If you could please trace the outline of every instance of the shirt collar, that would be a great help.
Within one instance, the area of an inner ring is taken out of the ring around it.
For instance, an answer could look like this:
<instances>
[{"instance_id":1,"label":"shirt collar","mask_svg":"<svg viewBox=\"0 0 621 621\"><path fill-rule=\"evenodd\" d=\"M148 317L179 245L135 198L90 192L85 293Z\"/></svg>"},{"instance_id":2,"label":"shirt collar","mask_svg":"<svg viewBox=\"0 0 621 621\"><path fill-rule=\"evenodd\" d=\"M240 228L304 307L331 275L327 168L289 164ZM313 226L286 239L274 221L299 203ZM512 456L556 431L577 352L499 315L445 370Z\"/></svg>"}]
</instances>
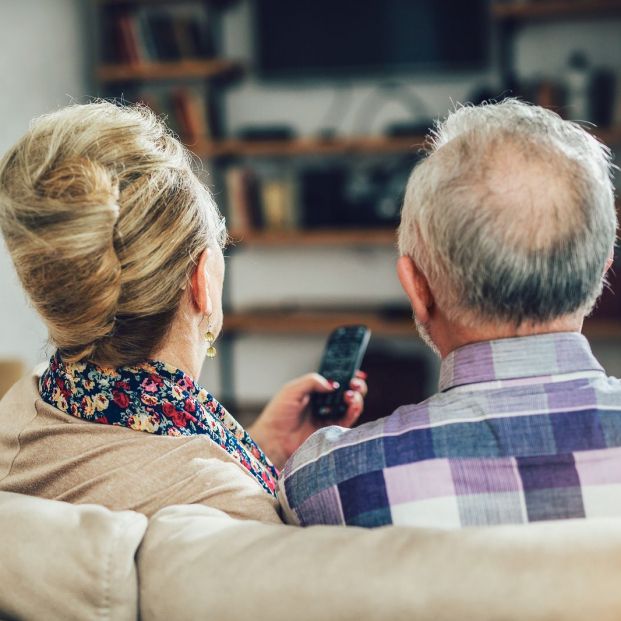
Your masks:
<instances>
[{"instance_id":1,"label":"shirt collar","mask_svg":"<svg viewBox=\"0 0 621 621\"><path fill-rule=\"evenodd\" d=\"M588 342L584 336L576 332L563 332L479 342L464 346L453 351L442 362L440 371L439 390L445 391L458 386L487 382L522 379L582 372L604 371L593 355Z\"/></svg>"}]
</instances>

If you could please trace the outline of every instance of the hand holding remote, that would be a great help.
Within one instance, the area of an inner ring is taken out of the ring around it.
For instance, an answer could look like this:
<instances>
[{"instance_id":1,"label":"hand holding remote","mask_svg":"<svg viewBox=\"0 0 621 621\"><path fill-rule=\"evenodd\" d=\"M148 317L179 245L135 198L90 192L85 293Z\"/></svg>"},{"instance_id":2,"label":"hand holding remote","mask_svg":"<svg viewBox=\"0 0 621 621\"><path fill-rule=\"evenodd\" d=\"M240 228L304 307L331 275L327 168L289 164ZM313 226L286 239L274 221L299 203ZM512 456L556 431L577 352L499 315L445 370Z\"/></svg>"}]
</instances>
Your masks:
<instances>
[{"instance_id":1,"label":"hand holding remote","mask_svg":"<svg viewBox=\"0 0 621 621\"><path fill-rule=\"evenodd\" d=\"M370 330L364 325L352 325L339 327L331 333L326 346L318 373L330 381L338 382L339 387L330 393L316 393L312 395L311 405L314 416L320 418L342 418L347 411L348 405L345 396L350 389L350 384L358 372L370 338Z\"/></svg>"}]
</instances>

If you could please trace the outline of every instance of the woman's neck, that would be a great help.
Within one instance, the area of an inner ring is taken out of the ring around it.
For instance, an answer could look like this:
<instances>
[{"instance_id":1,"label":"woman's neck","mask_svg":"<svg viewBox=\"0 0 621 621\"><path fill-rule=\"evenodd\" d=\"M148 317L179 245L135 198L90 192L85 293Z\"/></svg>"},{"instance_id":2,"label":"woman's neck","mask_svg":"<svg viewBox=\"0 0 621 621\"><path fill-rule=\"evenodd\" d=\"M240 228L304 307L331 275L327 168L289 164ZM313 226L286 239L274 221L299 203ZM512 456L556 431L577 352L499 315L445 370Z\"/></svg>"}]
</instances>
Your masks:
<instances>
[{"instance_id":1,"label":"woman's neck","mask_svg":"<svg viewBox=\"0 0 621 621\"><path fill-rule=\"evenodd\" d=\"M153 353L152 357L157 360L167 363L183 371L197 381L200 376L202 367L206 353L207 343L194 337L191 330L179 331L173 325L164 343Z\"/></svg>"}]
</instances>

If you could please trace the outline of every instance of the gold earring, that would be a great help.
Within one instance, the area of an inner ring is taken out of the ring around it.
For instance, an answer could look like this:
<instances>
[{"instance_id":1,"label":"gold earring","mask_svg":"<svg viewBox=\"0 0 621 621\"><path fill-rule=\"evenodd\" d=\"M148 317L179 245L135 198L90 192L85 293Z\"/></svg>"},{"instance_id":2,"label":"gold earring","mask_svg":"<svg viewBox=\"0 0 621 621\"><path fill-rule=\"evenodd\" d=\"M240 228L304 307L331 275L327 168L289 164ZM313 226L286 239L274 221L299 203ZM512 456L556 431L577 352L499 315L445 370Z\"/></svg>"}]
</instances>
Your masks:
<instances>
[{"instance_id":1,"label":"gold earring","mask_svg":"<svg viewBox=\"0 0 621 621\"><path fill-rule=\"evenodd\" d=\"M205 355L209 358L214 358L217 354L217 349L213 345L215 337L209 326L207 331L204 336L205 340L208 344L208 348Z\"/></svg>"}]
</instances>

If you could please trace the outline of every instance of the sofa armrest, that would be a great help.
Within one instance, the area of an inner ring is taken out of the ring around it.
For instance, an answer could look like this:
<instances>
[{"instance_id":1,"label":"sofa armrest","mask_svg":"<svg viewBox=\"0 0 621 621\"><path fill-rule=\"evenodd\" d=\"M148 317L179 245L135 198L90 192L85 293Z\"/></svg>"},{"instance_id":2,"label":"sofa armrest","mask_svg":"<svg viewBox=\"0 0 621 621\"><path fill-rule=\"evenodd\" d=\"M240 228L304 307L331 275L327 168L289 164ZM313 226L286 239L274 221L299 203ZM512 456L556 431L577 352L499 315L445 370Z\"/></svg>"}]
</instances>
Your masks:
<instances>
[{"instance_id":1,"label":"sofa armrest","mask_svg":"<svg viewBox=\"0 0 621 621\"><path fill-rule=\"evenodd\" d=\"M90 620L95 619L136 620L138 610L138 589L135 562L135 554L147 525L147 517L130 511L113 512L101 506L89 505L75 505L0 491L0 619Z\"/></svg>"},{"instance_id":2,"label":"sofa armrest","mask_svg":"<svg viewBox=\"0 0 621 621\"><path fill-rule=\"evenodd\" d=\"M201 506L164 508L152 518L138 555L142 620L210 618L228 620L269 619L273 621L372 619L453 621L459 619L535 621L555 619L612 621L621 618L621 520L573 521L450 531L440 531L391 527L369 530L338 527L301 528L236 521L217 511Z\"/></svg>"}]
</instances>

